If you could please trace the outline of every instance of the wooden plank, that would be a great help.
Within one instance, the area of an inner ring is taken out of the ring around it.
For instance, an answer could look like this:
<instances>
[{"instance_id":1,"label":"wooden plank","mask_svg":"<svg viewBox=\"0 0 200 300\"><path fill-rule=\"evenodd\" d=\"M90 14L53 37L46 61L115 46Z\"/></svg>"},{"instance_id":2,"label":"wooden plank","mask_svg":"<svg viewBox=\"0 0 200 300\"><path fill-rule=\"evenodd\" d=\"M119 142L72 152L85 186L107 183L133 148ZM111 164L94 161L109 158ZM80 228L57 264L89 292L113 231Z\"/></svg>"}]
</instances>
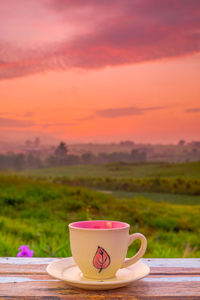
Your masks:
<instances>
[{"instance_id":1,"label":"wooden plank","mask_svg":"<svg viewBox=\"0 0 200 300\"><path fill-rule=\"evenodd\" d=\"M46 270L47 264L35 265L30 264L24 265L17 265L19 266L8 264L0 264L0 276L3 274L17 274L15 275L22 274L41 274L41 275L46 273Z\"/></svg>"},{"instance_id":2,"label":"wooden plank","mask_svg":"<svg viewBox=\"0 0 200 300\"><path fill-rule=\"evenodd\" d=\"M200 259L143 259L144 262L150 266L152 274L156 274L160 275L165 274L174 274L178 275L190 273L191 274L196 275L200 274ZM27 274L46 274L46 268L49 263L58 259L54 258L0 258L0 274L8 273L9 274L22 274L20 273Z\"/></svg>"},{"instance_id":3,"label":"wooden plank","mask_svg":"<svg viewBox=\"0 0 200 300\"><path fill-rule=\"evenodd\" d=\"M33 265L20 265L16 267L16 264L15 266L8 264L2 264L4 265L0 265L0 276L2 276L2 274L11 274L16 275L25 274L29 275L30 274L34 274L41 275L46 274L46 269L47 265L42 264L37 266ZM151 267L151 274L158 275L183 275L187 275L188 273L192 275L200 275L200 267L199 269L195 268L157 268Z\"/></svg>"},{"instance_id":4,"label":"wooden plank","mask_svg":"<svg viewBox=\"0 0 200 300\"><path fill-rule=\"evenodd\" d=\"M10 257L6 257L4 258L0 258L0 275L5 273L16 274L22 274L20 273L27 274L46 274L46 269L47 265L53 261L57 261L57 258L22 258Z\"/></svg>"},{"instance_id":5,"label":"wooden plank","mask_svg":"<svg viewBox=\"0 0 200 300\"><path fill-rule=\"evenodd\" d=\"M192 275L196 275L200 274L200 259L180 259L182 258L174 259L159 259L155 258L153 259L143 259L143 260L151 269L151 274L156 274L165 275L170 274L179 275L186 274L190 273Z\"/></svg>"},{"instance_id":6,"label":"wooden plank","mask_svg":"<svg viewBox=\"0 0 200 300\"><path fill-rule=\"evenodd\" d=\"M200 258L187 258L185 259L179 258L163 259L157 258L145 258L147 259L142 259L143 262L147 264L151 267L173 267L192 268L200 268ZM29 264L36 265L44 264L46 265L55 260L60 259L60 258L32 258L28 258L22 257L24 258L10 257L0 257L0 264L8 264L21 265L25 265Z\"/></svg>"},{"instance_id":7,"label":"wooden plank","mask_svg":"<svg viewBox=\"0 0 200 300\"><path fill-rule=\"evenodd\" d=\"M47 257L42 258L38 258L32 257L33 258L25 257L19 257L21 258L15 257L0 257L0 264L6 264L21 265L25 265L29 264L36 265L45 264L49 264L50 262L55 261L60 258L45 258Z\"/></svg>"},{"instance_id":8,"label":"wooden plank","mask_svg":"<svg viewBox=\"0 0 200 300\"><path fill-rule=\"evenodd\" d=\"M190 268L200 268L200 258L185 258L187 259L179 258L163 259L161 258L148 258L146 259L142 259L143 262L147 264L151 267L160 267L165 268L169 267L169 268L173 267Z\"/></svg>"},{"instance_id":9,"label":"wooden plank","mask_svg":"<svg viewBox=\"0 0 200 300\"><path fill-rule=\"evenodd\" d=\"M54 278L47 274L43 275L27 274L15 275L11 275L5 274L2 276L0 276L0 284L3 283L3 284L12 283L22 282L37 281L55 281L57 282L61 280L59 280ZM164 276L150 274L150 275L142 279L142 281L147 282L200 282L200 276L198 275L191 275L191 274L178 276L176 275L170 276L172 275L162 275Z\"/></svg>"},{"instance_id":10,"label":"wooden plank","mask_svg":"<svg viewBox=\"0 0 200 300\"><path fill-rule=\"evenodd\" d=\"M27 297L56 297L60 300L64 295L66 299L152 299L162 299L172 297L175 299L193 299L193 296L200 300L200 277L195 276L191 277L179 276L172 278L171 276L161 277L155 277L149 276L142 280L133 283L126 287L113 290L103 291L87 291L71 287L63 282L52 279L46 275L37 275L33 276L28 276L27 278L17 277L22 279L16 282L11 282L0 285L0 296L5 298L6 297Z\"/></svg>"}]
</instances>

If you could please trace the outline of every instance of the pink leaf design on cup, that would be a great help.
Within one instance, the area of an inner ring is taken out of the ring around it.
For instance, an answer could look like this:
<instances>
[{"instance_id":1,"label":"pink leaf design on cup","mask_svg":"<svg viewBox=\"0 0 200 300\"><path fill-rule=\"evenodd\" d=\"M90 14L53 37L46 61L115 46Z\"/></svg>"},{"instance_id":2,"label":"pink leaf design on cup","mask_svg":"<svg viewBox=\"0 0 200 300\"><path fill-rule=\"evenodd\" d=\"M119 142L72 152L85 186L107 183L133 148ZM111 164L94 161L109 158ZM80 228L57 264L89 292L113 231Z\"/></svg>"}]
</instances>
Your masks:
<instances>
[{"instance_id":1,"label":"pink leaf design on cup","mask_svg":"<svg viewBox=\"0 0 200 300\"><path fill-rule=\"evenodd\" d=\"M104 269L108 267L110 263L110 258L109 254L106 251L106 250L99 246L98 247L96 253L93 259L93 264L95 268L99 269L99 273Z\"/></svg>"}]
</instances>

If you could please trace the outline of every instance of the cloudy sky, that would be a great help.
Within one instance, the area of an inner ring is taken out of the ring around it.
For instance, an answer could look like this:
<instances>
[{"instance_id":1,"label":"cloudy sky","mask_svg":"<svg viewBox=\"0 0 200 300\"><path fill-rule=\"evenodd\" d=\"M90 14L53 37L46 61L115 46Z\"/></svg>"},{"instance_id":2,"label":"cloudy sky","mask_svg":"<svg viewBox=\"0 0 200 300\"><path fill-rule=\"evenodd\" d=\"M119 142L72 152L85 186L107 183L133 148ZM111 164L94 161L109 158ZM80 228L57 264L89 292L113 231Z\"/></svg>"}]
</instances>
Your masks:
<instances>
[{"instance_id":1,"label":"cloudy sky","mask_svg":"<svg viewBox=\"0 0 200 300\"><path fill-rule=\"evenodd\" d=\"M183 138L189 141L200 139L200 0L75 0L7 0L0 3L0 140L21 140L32 137L39 136L53 141L62 139L68 142L89 142L115 141L130 139L137 142L174 143Z\"/></svg>"}]
</instances>

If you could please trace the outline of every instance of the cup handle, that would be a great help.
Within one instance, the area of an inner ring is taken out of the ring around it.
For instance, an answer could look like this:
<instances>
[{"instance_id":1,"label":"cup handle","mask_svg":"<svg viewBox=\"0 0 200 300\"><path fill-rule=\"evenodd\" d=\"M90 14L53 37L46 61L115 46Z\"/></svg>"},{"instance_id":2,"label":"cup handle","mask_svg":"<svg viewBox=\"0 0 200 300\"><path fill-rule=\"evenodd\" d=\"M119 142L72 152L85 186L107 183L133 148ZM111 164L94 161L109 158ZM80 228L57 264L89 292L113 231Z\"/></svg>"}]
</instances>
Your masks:
<instances>
[{"instance_id":1,"label":"cup handle","mask_svg":"<svg viewBox=\"0 0 200 300\"><path fill-rule=\"evenodd\" d=\"M138 251L134 256L130 258L126 258L124 262L121 267L122 268L123 268L127 267L136 262L143 256L146 250L147 246L147 241L144 235L140 233L135 233L131 235L130 234L128 241L128 246L133 243L136 239L139 239L141 241L141 245L139 250Z\"/></svg>"}]
</instances>

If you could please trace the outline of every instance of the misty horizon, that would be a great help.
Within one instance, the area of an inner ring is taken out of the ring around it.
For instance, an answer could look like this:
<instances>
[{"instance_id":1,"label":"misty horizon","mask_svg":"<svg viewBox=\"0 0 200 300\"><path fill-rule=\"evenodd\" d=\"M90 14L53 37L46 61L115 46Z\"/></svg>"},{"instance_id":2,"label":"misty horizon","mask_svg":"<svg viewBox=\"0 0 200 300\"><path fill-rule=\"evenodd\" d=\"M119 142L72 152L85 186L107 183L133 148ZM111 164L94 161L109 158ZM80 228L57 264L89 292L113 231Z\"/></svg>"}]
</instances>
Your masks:
<instances>
[{"instance_id":1,"label":"misty horizon","mask_svg":"<svg viewBox=\"0 0 200 300\"><path fill-rule=\"evenodd\" d=\"M85 145L92 144L101 145L105 144L109 145L110 144L119 144L122 142L132 142L137 145L141 144L146 145L177 145L180 141L184 141L186 143L184 144L189 144L193 142L199 142L200 140L196 139L192 139L188 140L181 138L180 137L177 141L171 142L163 142L159 141L157 142L143 141L139 141L132 139L119 139L113 140L109 139L109 141L107 140L99 140L101 141L95 140L88 140L84 141L78 140L72 140L56 139L52 141L51 137L49 139L45 137L36 136L30 137L30 136L25 139L17 140L13 141L13 139L1 139L1 136L0 139L0 146L1 144L14 145L21 145L19 146L25 145L26 141L34 141L34 139L39 138L40 140L40 146L47 146L45 145L52 146L50 145L55 146L60 142L64 142L69 145L82 145L87 144Z\"/></svg>"}]
</instances>

